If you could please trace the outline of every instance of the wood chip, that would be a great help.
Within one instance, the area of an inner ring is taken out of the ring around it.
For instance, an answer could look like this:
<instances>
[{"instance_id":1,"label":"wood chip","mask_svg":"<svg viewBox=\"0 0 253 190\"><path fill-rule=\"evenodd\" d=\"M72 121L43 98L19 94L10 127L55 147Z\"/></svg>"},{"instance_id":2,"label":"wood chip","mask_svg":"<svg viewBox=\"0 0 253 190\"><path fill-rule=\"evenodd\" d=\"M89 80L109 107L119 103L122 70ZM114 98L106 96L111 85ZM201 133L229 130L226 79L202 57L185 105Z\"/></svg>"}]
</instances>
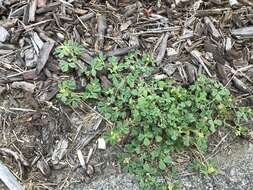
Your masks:
<instances>
[{"instance_id":1,"label":"wood chip","mask_svg":"<svg viewBox=\"0 0 253 190\"><path fill-rule=\"evenodd\" d=\"M233 82L236 88L245 93L249 93L250 91L250 89L244 84L245 83L241 81L241 80L234 76L233 78Z\"/></svg>"},{"instance_id":2,"label":"wood chip","mask_svg":"<svg viewBox=\"0 0 253 190\"><path fill-rule=\"evenodd\" d=\"M24 52L25 62L27 68L32 68L36 67L38 61L38 57L33 48L28 48L30 49L26 49Z\"/></svg>"},{"instance_id":3,"label":"wood chip","mask_svg":"<svg viewBox=\"0 0 253 190\"><path fill-rule=\"evenodd\" d=\"M8 190L24 190L24 189L17 180L16 178L10 171L7 167L0 162L0 178L3 183L10 189Z\"/></svg>"},{"instance_id":4,"label":"wood chip","mask_svg":"<svg viewBox=\"0 0 253 190\"><path fill-rule=\"evenodd\" d=\"M210 34L217 40L220 38L221 38L221 34L220 33L216 28L212 21L209 17L205 17L204 19L205 23L207 26L207 28Z\"/></svg>"},{"instance_id":5,"label":"wood chip","mask_svg":"<svg viewBox=\"0 0 253 190\"><path fill-rule=\"evenodd\" d=\"M41 159L37 161L37 167L41 172L44 176L49 176L51 172L51 171L50 167L48 163L45 159Z\"/></svg>"},{"instance_id":6,"label":"wood chip","mask_svg":"<svg viewBox=\"0 0 253 190\"><path fill-rule=\"evenodd\" d=\"M88 13L79 17L79 19L83 22L85 22L96 16L97 15L93 12L89 13Z\"/></svg>"},{"instance_id":7,"label":"wood chip","mask_svg":"<svg viewBox=\"0 0 253 190\"><path fill-rule=\"evenodd\" d=\"M83 154L82 154L81 150L77 150L77 155L81 166L85 169L86 169L86 165Z\"/></svg>"},{"instance_id":8,"label":"wood chip","mask_svg":"<svg viewBox=\"0 0 253 190\"><path fill-rule=\"evenodd\" d=\"M195 50L191 51L191 54L194 59L199 63L202 65L206 72L209 76L210 77L212 77L212 75L206 65L203 60L203 58L201 54L198 50Z\"/></svg>"},{"instance_id":9,"label":"wood chip","mask_svg":"<svg viewBox=\"0 0 253 190\"><path fill-rule=\"evenodd\" d=\"M38 63L36 69L36 73L37 75L42 71L46 64L50 54L54 46L54 42L53 42L49 41L51 42L46 42L43 46L40 52L39 58L38 59Z\"/></svg>"},{"instance_id":10,"label":"wood chip","mask_svg":"<svg viewBox=\"0 0 253 190\"><path fill-rule=\"evenodd\" d=\"M0 42L6 42L9 38L10 37L9 33L4 27L0 26Z\"/></svg>"},{"instance_id":11,"label":"wood chip","mask_svg":"<svg viewBox=\"0 0 253 190\"><path fill-rule=\"evenodd\" d=\"M171 35L170 32L166 32L166 33L160 45L159 51L157 57L156 56L156 61L158 65L161 64L162 61L165 55L166 50L167 48L167 44L168 40Z\"/></svg>"},{"instance_id":12,"label":"wood chip","mask_svg":"<svg viewBox=\"0 0 253 190\"><path fill-rule=\"evenodd\" d=\"M57 165L60 161L65 155L67 151L68 145L68 141L65 139L61 139L57 144L57 145L53 153L52 158L52 164Z\"/></svg>"},{"instance_id":13,"label":"wood chip","mask_svg":"<svg viewBox=\"0 0 253 190\"><path fill-rule=\"evenodd\" d=\"M29 12L29 17L28 22L34 22L35 20L35 15L37 7L37 0L32 0L30 4L30 5L29 9L30 7Z\"/></svg>"},{"instance_id":14,"label":"wood chip","mask_svg":"<svg viewBox=\"0 0 253 190\"><path fill-rule=\"evenodd\" d=\"M194 82L196 80L197 76L197 68L191 64L187 62L185 65L186 74L187 74L188 81L190 84Z\"/></svg>"},{"instance_id":15,"label":"wood chip","mask_svg":"<svg viewBox=\"0 0 253 190\"><path fill-rule=\"evenodd\" d=\"M249 27L244 27L236 29L234 29L231 31L232 35L240 39L251 38L253 38L253 26L247 26Z\"/></svg>"},{"instance_id":16,"label":"wood chip","mask_svg":"<svg viewBox=\"0 0 253 190\"><path fill-rule=\"evenodd\" d=\"M98 33L97 36L98 34L97 40L95 46L96 51L102 50L104 46L104 38L106 31L107 27L107 23L106 18L104 15L99 15L97 19L97 29Z\"/></svg>"},{"instance_id":17,"label":"wood chip","mask_svg":"<svg viewBox=\"0 0 253 190\"><path fill-rule=\"evenodd\" d=\"M138 46L133 46L131 47L121 48L107 52L106 55L110 57L113 56L120 56L124 55L128 53L132 50L134 50L138 48Z\"/></svg>"}]
</instances>

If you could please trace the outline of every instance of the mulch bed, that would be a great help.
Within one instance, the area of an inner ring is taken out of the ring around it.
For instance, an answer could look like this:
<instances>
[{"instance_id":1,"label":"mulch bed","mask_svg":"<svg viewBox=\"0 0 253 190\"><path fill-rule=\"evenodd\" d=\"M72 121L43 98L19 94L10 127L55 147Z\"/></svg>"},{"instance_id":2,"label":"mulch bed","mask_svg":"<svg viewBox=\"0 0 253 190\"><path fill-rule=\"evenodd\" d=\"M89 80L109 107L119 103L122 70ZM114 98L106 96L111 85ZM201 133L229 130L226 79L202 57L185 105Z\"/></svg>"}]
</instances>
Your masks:
<instances>
[{"instance_id":1,"label":"mulch bed","mask_svg":"<svg viewBox=\"0 0 253 190\"><path fill-rule=\"evenodd\" d=\"M106 124L96 110L84 102L77 111L66 107L56 101L55 96L58 91L57 84L67 76L60 72L57 60L53 55L54 48L69 38L82 44L86 48L78 64L87 66L90 62L99 52L103 52L106 56L116 56L120 58L134 50L151 53L157 61L157 72L154 77L161 78L171 77L183 85L194 82L198 74L202 73L223 83L236 97L240 104L253 106L253 2L249 0L200 0L196 1L186 0L155 0L151 1L117 0L100 1L70 0L32 0L28 1L12 0L0 0L0 95L0 156L2 165L8 166L5 171L11 170L19 181L28 189L63 189L72 182L81 181L87 182L102 171L109 161L115 170L119 170L118 166L111 162L113 155L99 146L98 136L105 130ZM76 73L75 80L80 84L85 83L85 77ZM8 185L1 173L0 178Z\"/></svg>"}]
</instances>

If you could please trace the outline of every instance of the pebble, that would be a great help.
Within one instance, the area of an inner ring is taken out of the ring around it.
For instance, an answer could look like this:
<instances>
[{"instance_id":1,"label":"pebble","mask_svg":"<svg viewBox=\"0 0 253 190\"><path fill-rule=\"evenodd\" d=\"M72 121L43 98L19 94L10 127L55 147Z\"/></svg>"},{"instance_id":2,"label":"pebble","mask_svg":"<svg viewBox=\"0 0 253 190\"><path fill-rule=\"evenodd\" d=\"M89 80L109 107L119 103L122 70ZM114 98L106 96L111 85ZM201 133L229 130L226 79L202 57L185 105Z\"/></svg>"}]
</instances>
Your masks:
<instances>
[{"instance_id":1,"label":"pebble","mask_svg":"<svg viewBox=\"0 0 253 190\"><path fill-rule=\"evenodd\" d=\"M0 42L6 42L8 39L10 35L9 34L9 33L4 27L0 26Z\"/></svg>"},{"instance_id":2,"label":"pebble","mask_svg":"<svg viewBox=\"0 0 253 190\"><path fill-rule=\"evenodd\" d=\"M21 89L25 91L33 93L36 87L34 84L23 81L19 82L13 82L11 85L11 87L17 89Z\"/></svg>"}]
</instances>

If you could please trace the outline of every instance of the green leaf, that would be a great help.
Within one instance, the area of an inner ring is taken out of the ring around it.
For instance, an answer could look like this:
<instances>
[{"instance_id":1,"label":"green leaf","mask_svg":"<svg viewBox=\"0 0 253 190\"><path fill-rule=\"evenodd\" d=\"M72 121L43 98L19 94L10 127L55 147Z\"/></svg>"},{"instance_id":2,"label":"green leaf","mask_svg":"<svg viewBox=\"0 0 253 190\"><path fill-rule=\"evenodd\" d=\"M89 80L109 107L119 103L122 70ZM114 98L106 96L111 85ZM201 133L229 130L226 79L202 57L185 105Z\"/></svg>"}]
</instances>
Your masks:
<instances>
[{"instance_id":1,"label":"green leaf","mask_svg":"<svg viewBox=\"0 0 253 190\"><path fill-rule=\"evenodd\" d=\"M215 121L214 119L214 124L218 126L222 126L223 122L221 120L217 119Z\"/></svg>"},{"instance_id":2,"label":"green leaf","mask_svg":"<svg viewBox=\"0 0 253 190\"><path fill-rule=\"evenodd\" d=\"M166 169L166 165L161 159L159 162L159 167L161 170L165 170Z\"/></svg>"},{"instance_id":3,"label":"green leaf","mask_svg":"<svg viewBox=\"0 0 253 190\"><path fill-rule=\"evenodd\" d=\"M163 140L161 136L156 136L155 139L157 143L158 141L158 143L162 141Z\"/></svg>"},{"instance_id":4,"label":"green leaf","mask_svg":"<svg viewBox=\"0 0 253 190\"><path fill-rule=\"evenodd\" d=\"M163 162L167 164L171 164L172 162L172 158L170 156L166 156L163 160Z\"/></svg>"},{"instance_id":5,"label":"green leaf","mask_svg":"<svg viewBox=\"0 0 253 190\"><path fill-rule=\"evenodd\" d=\"M150 140L148 138L144 138L143 144L146 146L149 146L150 144Z\"/></svg>"},{"instance_id":6,"label":"green leaf","mask_svg":"<svg viewBox=\"0 0 253 190\"><path fill-rule=\"evenodd\" d=\"M188 147L189 145L190 147L190 138L189 134L185 134L187 135L183 136L183 140L184 146Z\"/></svg>"}]
</instances>

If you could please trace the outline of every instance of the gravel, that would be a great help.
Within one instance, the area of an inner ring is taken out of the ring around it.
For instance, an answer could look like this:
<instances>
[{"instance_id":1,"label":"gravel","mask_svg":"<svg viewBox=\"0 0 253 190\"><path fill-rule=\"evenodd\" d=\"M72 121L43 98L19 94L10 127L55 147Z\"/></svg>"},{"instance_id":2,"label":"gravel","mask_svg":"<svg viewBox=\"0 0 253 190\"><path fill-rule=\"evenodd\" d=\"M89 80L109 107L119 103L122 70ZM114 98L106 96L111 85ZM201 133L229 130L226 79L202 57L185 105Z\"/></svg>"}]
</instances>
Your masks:
<instances>
[{"instance_id":1,"label":"gravel","mask_svg":"<svg viewBox=\"0 0 253 190\"><path fill-rule=\"evenodd\" d=\"M121 174L115 175L117 174L107 177L103 177L95 181L88 185L78 184L76 184L71 187L66 188L65 190L138 190L138 185L134 182L134 178L131 175L127 174Z\"/></svg>"},{"instance_id":2,"label":"gravel","mask_svg":"<svg viewBox=\"0 0 253 190\"><path fill-rule=\"evenodd\" d=\"M216 156L215 159L218 164L219 170L216 174L206 177L200 175L196 175L185 177L181 179L181 186L182 190L249 190L253 189L253 144L249 143L248 141L240 140L221 153ZM86 184L77 184L64 190L138 190L138 186L134 179L131 175L123 174L114 174L106 177L106 175L102 177L97 179L88 185Z\"/></svg>"},{"instance_id":3,"label":"gravel","mask_svg":"<svg viewBox=\"0 0 253 190\"><path fill-rule=\"evenodd\" d=\"M240 140L224 150L215 157L215 161L218 163L219 170L216 174L206 177L199 175L194 175L181 178L181 189L184 190L252 190L253 188L253 144L244 140ZM107 171L105 175L95 177L92 182L88 184L83 183L73 184L63 189L65 190L137 190L139 189L134 177L129 174L120 174L114 173ZM8 188L3 188L0 183L0 189L6 189Z\"/></svg>"}]
</instances>

